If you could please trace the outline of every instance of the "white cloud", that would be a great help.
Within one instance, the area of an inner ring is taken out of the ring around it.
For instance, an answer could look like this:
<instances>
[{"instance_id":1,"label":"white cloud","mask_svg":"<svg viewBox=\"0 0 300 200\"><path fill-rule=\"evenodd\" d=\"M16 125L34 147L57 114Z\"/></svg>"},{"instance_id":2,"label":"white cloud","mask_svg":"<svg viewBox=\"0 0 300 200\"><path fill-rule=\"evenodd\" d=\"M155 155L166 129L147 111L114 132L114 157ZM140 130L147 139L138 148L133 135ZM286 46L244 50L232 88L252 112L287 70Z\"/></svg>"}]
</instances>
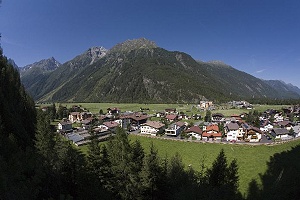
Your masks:
<instances>
[{"instance_id":1,"label":"white cloud","mask_svg":"<svg viewBox=\"0 0 300 200\"><path fill-rule=\"evenodd\" d=\"M261 73L267 70L268 69L263 69L255 71L255 73Z\"/></svg>"}]
</instances>

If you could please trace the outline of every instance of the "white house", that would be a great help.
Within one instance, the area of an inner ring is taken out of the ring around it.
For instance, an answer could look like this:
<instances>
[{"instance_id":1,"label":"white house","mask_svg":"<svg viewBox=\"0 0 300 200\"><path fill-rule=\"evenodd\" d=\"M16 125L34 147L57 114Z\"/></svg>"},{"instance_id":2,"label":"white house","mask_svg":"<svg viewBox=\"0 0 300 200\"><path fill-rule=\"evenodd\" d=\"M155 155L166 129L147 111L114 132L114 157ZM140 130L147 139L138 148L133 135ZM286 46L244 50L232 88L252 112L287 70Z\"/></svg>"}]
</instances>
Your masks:
<instances>
[{"instance_id":1,"label":"white house","mask_svg":"<svg viewBox=\"0 0 300 200\"><path fill-rule=\"evenodd\" d=\"M288 139L289 137L289 130L288 130L284 128L274 128L271 133L272 136L276 139L281 139L285 140L283 139Z\"/></svg>"},{"instance_id":2,"label":"white house","mask_svg":"<svg viewBox=\"0 0 300 200\"><path fill-rule=\"evenodd\" d=\"M244 133L243 128L240 127L238 123L234 122L229 122L231 123L226 124L225 128L226 140L229 141L235 141L242 140L243 138Z\"/></svg>"},{"instance_id":3,"label":"white house","mask_svg":"<svg viewBox=\"0 0 300 200\"><path fill-rule=\"evenodd\" d=\"M185 126L184 122L177 122L172 124L167 128L165 130L165 134L169 136L178 136L182 130L183 130Z\"/></svg>"},{"instance_id":4,"label":"white house","mask_svg":"<svg viewBox=\"0 0 300 200\"><path fill-rule=\"evenodd\" d=\"M165 125L163 123L155 121L147 121L147 122L140 125L141 134L149 134L153 136L156 136L157 133L163 132L164 127Z\"/></svg>"},{"instance_id":5,"label":"white house","mask_svg":"<svg viewBox=\"0 0 300 200\"><path fill-rule=\"evenodd\" d=\"M72 130L72 123L71 122L67 120L64 120L58 123L58 130L61 131L68 131Z\"/></svg>"},{"instance_id":6,"label":"white house","mask_svg":"<svg viewBox=\"0 0 300 200\"><path fill-rule=\"evenodd\" d=\"M296 126L293 127L293 128L295 135L295 137L300 137L300 126L298 125Z\"/></svg>"},{"instance_id":7,"label":"white house","mask_svg":"<svg viewBox=\"0 0 300 200\"><path fill-rule=\"evenodd\" d=\"M191 127L185 131L185 132L191 136L195 137L197 140L201 140L202 136L202 131L199 126L193 126Z\"/></svg>"},{"instance_id":8,"label":"white house","mask_svg":"<svg viewBox=\"0 0 300 200\"><path fill-rule=\"evenodd\" d=\"M250 142L258 142L260 141L262 137L262 133L260 129L256 127L249 127L246 131L244 138L245 141Z\"/></svg>"}]
</instances>

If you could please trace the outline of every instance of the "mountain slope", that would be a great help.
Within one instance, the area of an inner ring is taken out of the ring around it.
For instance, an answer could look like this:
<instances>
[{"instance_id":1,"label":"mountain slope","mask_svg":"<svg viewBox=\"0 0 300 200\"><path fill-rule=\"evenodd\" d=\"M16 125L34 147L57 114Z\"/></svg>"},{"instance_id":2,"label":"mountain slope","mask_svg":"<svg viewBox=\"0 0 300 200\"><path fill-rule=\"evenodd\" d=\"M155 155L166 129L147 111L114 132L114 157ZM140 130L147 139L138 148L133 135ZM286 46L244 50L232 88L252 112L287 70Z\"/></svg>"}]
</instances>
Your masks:
<instances>
[{"instance_id":1,"label":"mountain slope","mask_svg":"<svg viewBox=\"0 0 300 200\"><path fill-rule=\"evenodd\" d=\"M42 88L41 85L45 79L46 80L50 75L50 74L61 66L61 64L52 57L51 58L42 60L26 66L22 68L19 68L19 69L21 80L27 91L33 96L35 96L40 90Z\"/></svg>"},{"instance_id":2,"label":"mountain slope","mask_svg":"<svg viewBox=\"0 0 300 200\"><path fill-rule=\"evenodd\" d=\"M294 93L298 94L299 96L300 94L300 89L297 87L291 84L288 84L283 81L277 80L265 80L263 81L272 87L280 93L282 93L284 91L291 94L291 95L295 96L296 99L297 97Z\"/></svg>"},{"instance_id":3,"label":"mountain slope","mask_svg":"<svg viewBox=\"0 0 300 200\"><path fill-rule=\"evenodd\" d=\"M102 58L106 54L107 50L102 47L92 47L86 51L82 54L67 62L60 66L50 73L42 73L44 74L39 73L39 79L36 78L31 85L24 84L27 89L36 101L45 95L53 93L56 90L61 87L71 79L78 73L86 66L91 64ZM21 75L21 80L27 80Z\"/></svg>"},{"instance_id":4,"label":"mountain slope","mask_svg":"<svg viewBox=\"0 0 300 200\"><path fill-rule=\"evenodd\" d=\"M108 51L104 48L90 49L82 54L67 62L51 72L34 87L28 88L36 100L43 101L109 102L129 102L152 103L172 103L176 102L180 103L197 102L204 97L213 100L217 100L224 101L232 99L271 98L299 98L300 95L293 91L282 91L274 88L262 80L241 71L235 69L221 62L197 62L190 55L177 51L171 52L157 46L154 42L142 38L135 40L128 40L115 46Z\"/></svg>"}]
</instances>

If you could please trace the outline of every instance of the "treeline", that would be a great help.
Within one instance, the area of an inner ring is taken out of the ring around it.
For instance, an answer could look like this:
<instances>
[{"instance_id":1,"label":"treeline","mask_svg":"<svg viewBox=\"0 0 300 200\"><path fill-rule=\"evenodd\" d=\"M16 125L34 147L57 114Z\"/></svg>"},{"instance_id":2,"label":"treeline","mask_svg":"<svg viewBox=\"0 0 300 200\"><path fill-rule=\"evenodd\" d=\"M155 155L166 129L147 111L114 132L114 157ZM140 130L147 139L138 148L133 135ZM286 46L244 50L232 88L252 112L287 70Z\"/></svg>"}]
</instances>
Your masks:
<instances>
[{"instance_id":1,"label":"treeline","mask_svg":"<svg viewBox=\"0 0 300 200\"><path fill-rule=\"evenodd\" d=\"M248 99L247 101L252 104L256 104L271 105L296 105L300 104L300 99L278 99L262 98L254 98L252 99Z\"/></svg>"}]
</instances>

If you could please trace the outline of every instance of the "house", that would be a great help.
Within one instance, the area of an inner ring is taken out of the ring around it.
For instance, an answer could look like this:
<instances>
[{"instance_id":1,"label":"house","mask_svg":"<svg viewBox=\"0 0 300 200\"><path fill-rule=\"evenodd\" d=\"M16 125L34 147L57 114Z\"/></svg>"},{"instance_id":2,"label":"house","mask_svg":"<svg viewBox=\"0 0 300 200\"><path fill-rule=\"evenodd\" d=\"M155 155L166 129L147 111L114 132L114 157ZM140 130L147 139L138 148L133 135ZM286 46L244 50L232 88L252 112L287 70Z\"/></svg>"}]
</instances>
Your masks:
<instances>
[{"instance_id":1,"label":"house","mask_svg":"<svg viewBox=\"0 0 300 200\"><path fill-rule=\"evenodd\" d=\"M99 115L98 120L103 122L108 121L110 121L111 120L113 116L111 115Z\"/></svg>"},{"instance_id":2,"label":"house","mask_svg":"<svg viewBox=\"0 0 300 200\"><path fill-rule=\"evenodd\" d=\"M72 123L68 120L62 120L62 121L58 123L58 131L63 132L73 131L72 130Z\"/></svg>"},{"instance_id":3,"label":"house","mask_svg":"<svg viewBox=\"0 0 300 200\"><path fill-rule=\"evenodd\" d=\"M83 129L87 130L91 127L92 123L92 118L88 118L88 119L83 120L80 122L82 125Z\"/></svg>"},{"instance_id":4,"label":"house","mask_svg":"<svg viewBox=\"0 0 300 200\"><path fill-rule=\"evenodd\" d=\"M68 119L73 123L76 122L80 122L82 120L86 120L84 119L90 118L92 117L92 113L90 112L71 112L69 115Z\"/></svg>"},{"instance_id":5,"label":"house","mask_svg":"<svg viewBox=\"0 0 300 200\"><path fill-rule=\"evenodd\" d=\"M249 127L244 131L246 131L244 137L244 141L249 142L258 142L260 141L262 137L262 133L260 129L259 128L250 126L251 127Z\"/></svg>"},{"instance_id":6,"label":"house","mask_svg":"<svg viewBox=\"0 0 300 200\"><path fill-rule=\"evenodd\" d=\"M69 118L69 122L70 121L73 123L77 121L80 121L80 112L71 112L69 115L68 120Z\"/></svg>"},{"instance_id":7,"label":"house","mask_svg":"<svg viewBox=\"0 0 300 200\"><path fill-rule=\"evenodd\" d=\"M148 115L138 112L134 112L136 113L130 113L122 114L120 117L120 118L122 121L122 127L126 128L130 126L136 128L137 130L140 126L142 124L146 123L149 117Z\"/></svg>"},{"instance_id":8,"label":"house","mask_svg":"<svg viewBox=\"0 0 300 200\"><path fill-rule=\"evenodd\" d=\"M293 123L287 120L283 120L283 121L278 122L278 125L282 128L286 128L284 129L290 130L292 128L293 124Z\"/></svg>"},{"instance_id":9,"label":"house","mask_svg":"<svg viewBox=\"0 0 300 200\"><path fill-rule=\"evenodd\" d=\"M213 114L212 115L212 122L221 122L224 117L224 115L220 113L215 113Z\"/></svg>"},{"instance_id":10,"label":"house","mask_svg":"<svg viewBox=\"0 0 300 200\"><path fill-rule=\"evenodd\" d=\"M118 108L114 107L115 108L107 108L107 113L112 115L117 114L118 114L122 111Z\"/></svg>"},{"instance_id":11,"label":"house","mask_svg":"<svg viewBox=\"0 0 300 200\"><path fill-rule=\"evenodd\" d=\"M87 130L83 130L83 131L74 132L66 134L65 137L69 140L73 142L74 144L78 146L83 145L89 142L89 139L91 136L88 132Z\"/></svg>"},{"instance_id":12,"label":"house","mask_svg":"<svg viewBox=\"0 0 300 200\"><path fill-rule=\"evenodd\" d=\"M289 134L290 134L289 130L288 130L284 128L275 128L271 131L271 135L276 139L281 139L285 140L283 139L288 139L290 138Z\"/></svg>"},{"instance_id":13,"label":"house","mask_svg":"<svg viewBox=\"0 0 300 200\"><path fill-rule=\"evenodd\" d=\"M272 130L274 127L269 120L264 120L262 124L262 127L259 129L264 132L268 132Z\"/></svg>"},{"instance_id":14,"label":"house","mask_svg":"<svg viewBox=\"0 0 300 200\"><path fill-rule=\"evenodd\" d=\"M296 137L300 137L300 126L298 125L296 126L294 126L293 129L295 136Z\"/></svg>"},{"instance_id":15,"label":"house","mask_svg":"<svg viewBox=\"0 0 300 200\"><path fill-rule=\"evenodd\" d=\"M245 131L244 133L242 126L241 128L240 125L236 122L231 122L227 124L226 123L225 130L226 140L229 141L241 141L243 139L244 135Z\"/></svg>"},{"instance_id":16,"label":"house","mask_svg":"<svg viewBox=\"0 0 300 200\"><path fill-rule=\"evenodd\" d=\"M145 123L141 124L141 128L140 131L141 129L141 134L149 134L153 136L156 136L156 134L161 133L163 133L165 125L163 123L156 121L148 121Z\"/></svg>"},{"instance_id":17,"label":"house","mask_svg":"<svg viewBox=\"0 0 300 200\"><path fill-rule=\"evenodd\" d=\"M197 140L201 140L202 138L202 131L199 126L193 126L191 127L184 131L191 136L196 138Z\"/></svg>"},{"instance_id":18,"label":"house","mask_svg":"<svg viewBox=\"0 0 300 200\"><path fill-rule=\"evenodd\" d=\"M172 122L178 119L178 116L175 114L168 114L168 116L167 114L165 118L170 122Z\"/></svg>"},{"instance_id":19,"label":"house","mask_svg":"<svg viewBox=\"0 0 300 200\"><path fill-rule=\"evenodd\" d=\"M211 124L213 125L209 125L205 127L204 128L202 135L202 140L210 140L208 139L215 140L221 140L222 136L222 134L219 130L219 128L217 124Z\"/></svg>"},{"instance_id":20,"label":"house","mask_svg":"<svg viewBox=\"0 0 300 200\"><path fill-rule=\"evenodd\" d=\"M212 110L213 106L213 102L211 101L200 101L199 104L200 109L203 110Z\"/></svg>"},{"instance_id":21,"label":"house","mask_svg":"<svg viewBox=\"0 0 300 200\"><path fill-rule=\"evenodd\" d=\"M103 122L103 126L104 124L108 129L109 130L113 132L115 132L116 129L119 125L120 127L120 124L116 122L112 121L108 121L110 122Z\"/></svg>"},{"instance_id":22,"label":"house","mask_svg":"<svg viewBox=\"0 0 300 200\"><path fill-rule=\"evenodd\" d=\"M168 136L178 136L185 127L185 126L184 122L179 121L179 122L174 123L169 126L169 127L165 129L165 134Z\"/></svg>"},{"instance_id":23,"label":"house","mask_svg":"<svg viewBox=\"0 0 300 200\"><path fill-rule=\"evenodd\" d=\"M166 108L165 110L165 114L176 114L176 108Z\"/></svg>"},{"instance_id":24,"label":"house","mask_svg":"<svg viewBox=\"0 0 300 200\"><path fill-rule=\"evenodd\" d=\"M242 123L242 120L240 115L236 114L232 115L231 114L231 118L234 118L236 122L237 121L241 123Z\"/></svg>"},{"instance_id":25,"label":"house","mask_svg":"<svg viewBox=\"0 0 300 200\"><path fill-rule=\"evenodd\" d=\"M278 122L283 121L283 117L281 113L276 113L274 116L274 122Z\"/></svg>"}]
</instances>

